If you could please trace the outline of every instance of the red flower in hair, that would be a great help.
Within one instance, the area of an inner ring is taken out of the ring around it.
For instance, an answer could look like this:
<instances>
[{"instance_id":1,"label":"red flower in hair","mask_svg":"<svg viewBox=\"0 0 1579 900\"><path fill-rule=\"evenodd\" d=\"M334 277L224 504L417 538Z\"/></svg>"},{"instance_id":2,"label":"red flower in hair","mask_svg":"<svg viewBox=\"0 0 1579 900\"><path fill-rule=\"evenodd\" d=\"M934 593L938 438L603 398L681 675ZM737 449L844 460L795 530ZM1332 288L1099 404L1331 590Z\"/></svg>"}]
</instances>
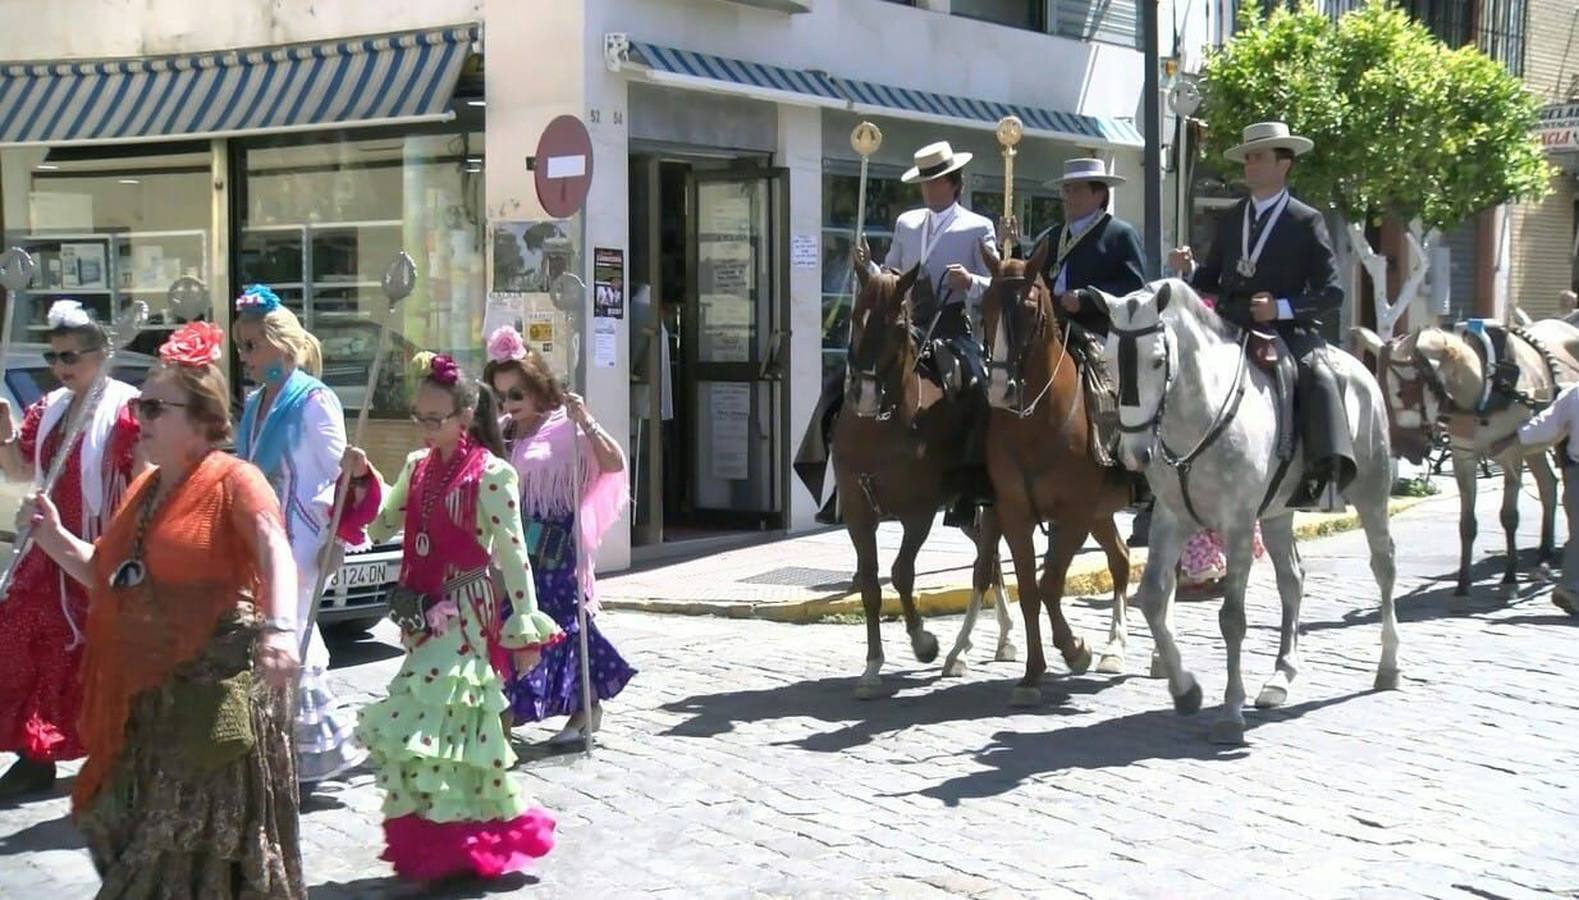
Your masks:
<instances>
[{"instance_id":1,"label":"red flower in hair","mask_svg":"<svg viewBox=\"0 0 1579 900\"><path fill-rule=\"evenodd\" d=\"M221 357L224 338L223 330L212 323L199 321L186 324L174 332L159 349L159 355L162 361L169 364L193 367L201 367L216 363Z\"/></svg>"},{"instance_id":2,"label":"red flower in hair","mask_svg":"<svg viewBox=\"0 0 1579 900\"><path fill-rule=\"evenodd\" d=\"M430 364L430 370L433 381L446 386L454 385L459 379L460 370L453 358L447 355L440 354L433 357Z\"/></svg>"}]
</instances>

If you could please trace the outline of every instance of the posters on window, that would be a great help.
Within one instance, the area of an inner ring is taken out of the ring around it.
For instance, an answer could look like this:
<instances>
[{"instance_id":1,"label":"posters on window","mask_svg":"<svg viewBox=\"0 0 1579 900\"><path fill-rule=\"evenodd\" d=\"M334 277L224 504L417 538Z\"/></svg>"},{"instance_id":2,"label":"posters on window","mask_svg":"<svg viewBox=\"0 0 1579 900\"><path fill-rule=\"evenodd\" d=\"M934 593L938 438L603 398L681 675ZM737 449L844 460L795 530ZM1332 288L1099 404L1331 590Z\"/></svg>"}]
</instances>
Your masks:
<instances>
[{"instance_id":1,"label":"posters on window","mask_svg":"<svg viewBox=\"0 0 1579 900\"><path fill-rule=\"evenodd\" d=\"M749 475L749 437L751 385L747 383L714 383L708 385L711 415L711 467L714 478L726 480L746 480Z\"/></svg>"},{"instance_id":2,"label":"posters on window","mask_svg":"<svg viewBox=\"0 0 1579 900\"><path fill-rule=\"evenodd\" d=\"M594 248L594 316L599 318L618 319L624 318L625 301L624 284L624 253L623 249Z\"/></svg>"}]
</instances>

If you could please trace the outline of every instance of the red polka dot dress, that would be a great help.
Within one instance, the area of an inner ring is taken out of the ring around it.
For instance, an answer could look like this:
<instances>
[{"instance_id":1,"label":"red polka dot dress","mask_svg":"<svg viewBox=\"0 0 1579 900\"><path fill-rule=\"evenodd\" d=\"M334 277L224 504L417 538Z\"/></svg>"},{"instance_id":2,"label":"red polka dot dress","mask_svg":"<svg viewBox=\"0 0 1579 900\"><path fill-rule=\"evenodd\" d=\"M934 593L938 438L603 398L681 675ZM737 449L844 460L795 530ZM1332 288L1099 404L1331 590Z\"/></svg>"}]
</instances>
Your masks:
<instances>
[{"instance_id":1,"label":"red polka dot dress","mask_svg":"<svg viewBox=\"0 0 1579 900\"><path fill-rule=\"evenodd\" d=\"M68 577L36 546L20 561L6 599L0 603L0 751L18 753L38 761L70 760L83 756L76 726L82 695L80 675L87 604L86 588ZM138 428L127 407L114 420L97 475L105 480L102 520L113 512L130 480ZM97 537L99 522L86 522L82 486L82 437L78 438L51 494L64 526L79 537ZM47 398L28 408L19 437L19 449L25 460L33 460ZM63 415L45 436L41 459L45 472L59 452L66 427Z\"/></svg>"}]
</instances>

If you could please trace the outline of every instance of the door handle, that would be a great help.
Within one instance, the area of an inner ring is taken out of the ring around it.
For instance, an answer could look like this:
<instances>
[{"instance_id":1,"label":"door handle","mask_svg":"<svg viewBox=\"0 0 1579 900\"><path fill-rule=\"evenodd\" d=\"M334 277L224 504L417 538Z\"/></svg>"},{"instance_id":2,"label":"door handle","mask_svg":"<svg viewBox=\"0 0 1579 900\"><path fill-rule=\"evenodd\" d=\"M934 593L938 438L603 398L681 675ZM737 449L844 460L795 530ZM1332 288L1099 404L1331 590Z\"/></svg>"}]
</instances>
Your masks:
<instances>
[{"instance_id":1,"label":"door handle","mask_svg":"<svg viewBox=\"0 0 1579 900\"><path fill-rule=\"evenodd\" d=\"M784 346L790 334L789 330L775 330L769 335L767 348L758 375L758 380L780 380L783 376L783 370Z\"/></svg>"}]
</instances>

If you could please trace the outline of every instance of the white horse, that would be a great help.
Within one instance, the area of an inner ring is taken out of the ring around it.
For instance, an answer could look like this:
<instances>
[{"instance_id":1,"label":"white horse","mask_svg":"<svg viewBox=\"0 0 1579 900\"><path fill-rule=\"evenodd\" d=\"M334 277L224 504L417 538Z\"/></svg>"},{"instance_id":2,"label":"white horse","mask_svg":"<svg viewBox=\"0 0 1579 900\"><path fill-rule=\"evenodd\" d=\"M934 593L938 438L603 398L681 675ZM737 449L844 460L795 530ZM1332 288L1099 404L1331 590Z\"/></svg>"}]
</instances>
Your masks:
<instances>
[{"instance_id":1,"label":"white horse","mask_svg":"<svg viewBox=\"0 0 1579 900\"><path fill-rule=\"evenodd\" d=\"M1476 507L1477 474L1481 459L1495 456L1504 475L1501 516L1507 553L1503 584L1510 587L1517 583L1518 498L1526 464L1534 476L1542 507L1539 562L1555 559L1555 513L1557 505L1557 480L1542 448L1523 447L1516 443L1498 453L1491 449L1511 436L1532 416L1532 407L1551 400L1562 387L1579 379L1579 329L1560 319L1549 319L1520 324L1506 348L1520 371L1514 389L1529 402L1514 402L1493 411L1480 411L1489 386L1482 357L1457 331L1425 326L1384 344L1376 333L1362 327L1351 330L1362 346L1379 359L1384 392L1391 414L1393 447L1403 457L1418 464L1428 456L1444 423L1449 434L1454 475L1459 490L1461 554L1455 597L1469 596L1471 560L1477 532Z\"/></svg>"},{"instance_id":2,"label":"white horse","mask_svg":"<svg viewBox=\"0 0 1579 900\"><path fill-rule=\"evenodd\" d=\"M1226 543L1228 567L1219 622L1227 647L1228 680L1221 716L1209 729L1213 742L1239 744L1244 741L1241 647L1246 631L1244 597L1253 558L1254 524L1260 521L1264 543L1275 568L1283 610L1276 670L1255 701L1259 708L1285 704L1299 667L1298 637L1304 573L1293 533L1293 511L1285 506L1301 478L1301 451L1297 449L1281 483L1272 488L1277 475L1275 386L1272 376L1247 362L1244 333L1209 309L1186 282L1168 279L1121 298L1104 296L1112 321L1105 356L1120 385L1120 459L1128 468L1145 471L1157 499L1151 527L1149 553L1137 595L1143 606L1177 711L1188 715L1200 710L1202 687L1184 666L1171 628L1176 566L1185 541L1203 526L1217 531ZM1354 357L1330 351L1330 364L1343 390L1358 472L1344 494L1358 509L1369 544L1372 570L1381 593L1382 651L1374 685L1378 689L1394 689L1399 681L1397 624L1393 596L1395 565L1387 513L1391 477L1385 404L1376 381Z\"/></svg>"}]
</instances>

